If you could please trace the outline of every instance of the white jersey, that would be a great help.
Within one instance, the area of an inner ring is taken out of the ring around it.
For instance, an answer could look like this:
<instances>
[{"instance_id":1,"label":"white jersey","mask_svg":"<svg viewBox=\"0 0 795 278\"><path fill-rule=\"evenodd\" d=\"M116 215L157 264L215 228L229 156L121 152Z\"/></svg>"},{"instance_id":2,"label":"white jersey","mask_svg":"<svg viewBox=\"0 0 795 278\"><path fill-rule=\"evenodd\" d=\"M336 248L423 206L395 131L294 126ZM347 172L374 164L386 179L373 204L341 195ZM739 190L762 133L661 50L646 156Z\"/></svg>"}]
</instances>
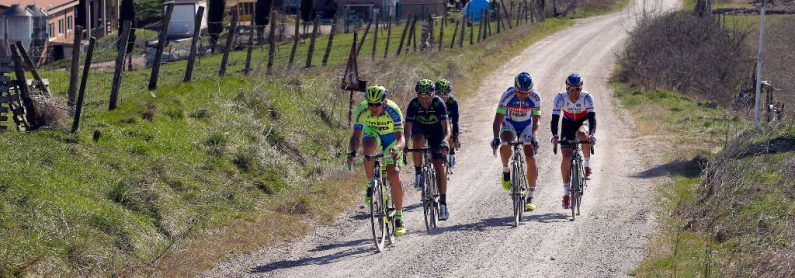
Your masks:
<instances>
[{"instance_id":1,"label":"white jersey","mask_svg":"<svg viewBox=\"0 0 795 278\"><path fill-rule=\"evenodd\" d=\"M575 101L572 101L567 92L564 91L557 94L554 99L554 106L552 112L553 115L561 115L562 110L563 118L569 120L584 120L589 112L595 112L594 102L592 97L589 92L585 91L580 92L579 98Z\"/></svg>"},{"instance_id":2,"label":"white jersey","mask_svg":"<svg viewBox=\"0 0 795 278\"><path fill-rule=\"evenodd\" d=\"M497 112L505 115L506 120L514 122L526 122L532 120L533 116L538 116L541 114L538 110L541 106L541 98L539 93L534 88L530 91L528 96L524 100L520 100L514 87L509 87L501 96Z\"/></svg>"}]
</instances>

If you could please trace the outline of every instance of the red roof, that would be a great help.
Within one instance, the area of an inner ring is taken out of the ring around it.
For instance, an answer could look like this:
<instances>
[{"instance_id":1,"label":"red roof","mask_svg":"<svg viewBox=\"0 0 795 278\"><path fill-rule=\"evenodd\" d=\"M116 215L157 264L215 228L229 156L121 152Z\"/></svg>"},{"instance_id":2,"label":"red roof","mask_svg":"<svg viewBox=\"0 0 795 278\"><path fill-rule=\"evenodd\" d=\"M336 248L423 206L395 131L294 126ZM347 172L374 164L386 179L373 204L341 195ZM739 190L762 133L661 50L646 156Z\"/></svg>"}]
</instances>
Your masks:
<instances>
[{"instance_id":1,"label":"red roof","mask_svg":"<svg viewBox=\"0 0 795 278\"><path fill-rule=\"evenodd\" d=\"M29 5L34 5L39 8L46 10L50 10L69 3L74 2L78 2L78 0L0 0L0 6L5 7L9 7L17 3L21 7L26 7Z\"/></svg>"}]
</instances>

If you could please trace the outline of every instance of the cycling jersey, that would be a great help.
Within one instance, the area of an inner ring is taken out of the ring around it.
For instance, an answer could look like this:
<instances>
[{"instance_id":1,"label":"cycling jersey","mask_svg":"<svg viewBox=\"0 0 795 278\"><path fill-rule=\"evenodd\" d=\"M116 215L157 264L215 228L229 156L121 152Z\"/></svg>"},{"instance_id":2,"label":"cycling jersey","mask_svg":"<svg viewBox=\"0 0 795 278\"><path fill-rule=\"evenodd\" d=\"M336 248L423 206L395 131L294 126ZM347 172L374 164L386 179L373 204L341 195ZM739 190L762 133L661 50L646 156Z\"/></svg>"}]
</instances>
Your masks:
<instances>
[{"instance_id":1,"label":"cycling jersey","mask_svg":"<svg viewBox=\"0 0 795 278\"><path fill-rule=\"evenodd\" d=\"M576 139L576 133L587 120L588 122L589 134L594 134L596 129L596 123L594 103L591 95L586 91L582 91L577 99L573 101L565 90L557 94L554 100L554 105L552 113L551 131L553 136L557 135L558 129L558 122L562 114L563 119L561 129L561 140L563 141Z\"/></svg>"},{"instance_id":2,"label":"cycling jersey","mask_svg":"<svg viewBox=\"0 0 795 278\"><path fill-rule=\"evenodd\" d=\"M540 116L540 112L541 100L540 95L535 89L531 90L529 94L524 100L520 100L514 87L509 87L503 94L496 112L506 116L502 123L502 131L506 131L512 133L514 138L519 142L528 143L532 141L533 137L533 117Z\"/></svg>"},{"instance_id":3,"label":"cycling jersey","mask_svg":"<svg viewBox=\"0 0 795 278\"><path fill-rule=\"evenodd\" d=\"M399 106L391 100L387 100L387 104L384 108L382 115L376 116L372 115L368 107L367 101L362 101L357 107L354 113L354 130L363 130L366 126L372 129L379 135L387 135L398 131L402 133L404 121L402 113Z\"/></svg>"},{"instance_id":4,"label":"cycling jersey","mask_svg":"<svg viewBox=\"0 0 795 278\"><path fill-rule=\"evenodd\" d=\"M500 99L499 105L497 109L497 113L505 115L505 120L515 123L520 122L524 122L532 120L533 116L540 116L541 99L539 94L535 89L531 90L528 96L524 100L520 100L514 87L510 87L505 91Z\"/></svg>"},{"instance_id":5,"label":"cycling jersey","mask_svg":"<svg viewBox=\"0 0 795 278\"><path fill-rule=\"evenodd\" d=\"M408 104L406 120L414 125L432 126L441 125L441 121L448 119L448 113L443 100L437 96L433 96L430 106L426 109L421 106L419 98L416 97Z\"/></svg>"},{"instance_id":6,"label":"cycling jersey","mask_svg":"<svg viewBox=\"0 0 795 278\"><path fill-rule=\"evenodd\" d=\"M563 111L563 120L581 120L587 118L588 112L595 112L593 98L587 91L582 91L576 101L572 101L567 92L564 91L557 94L554 100L554 106L552 112L553 115L560 115Z\"/></svg>"},{"instance_id":7,"label":"cycling jersey","mask_svg":"<svg viewBox=\"0 0 795 278\"><path fill-rule=\"evenodd\" d=\"M457 100L453 95L449 95L447 100L445 103L446 109L447 107L448 118L451 122L452 130L452 136L457 137L459 133L459 117L458 104Z\"/></svg>"}]
</instances>

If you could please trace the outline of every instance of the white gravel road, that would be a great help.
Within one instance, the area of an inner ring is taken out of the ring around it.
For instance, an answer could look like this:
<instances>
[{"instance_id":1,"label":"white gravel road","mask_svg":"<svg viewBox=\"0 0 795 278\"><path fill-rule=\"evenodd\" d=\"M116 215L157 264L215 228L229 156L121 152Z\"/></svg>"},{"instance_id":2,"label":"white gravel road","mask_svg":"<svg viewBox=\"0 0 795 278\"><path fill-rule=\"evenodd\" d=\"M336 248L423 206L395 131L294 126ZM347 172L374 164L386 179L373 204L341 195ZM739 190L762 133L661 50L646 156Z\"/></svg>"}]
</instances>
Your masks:
<instances>
[{"instance_id":1,"label":"white gravel road","mask_svg":"<svg viewBox=\"0 0 795 278\"><path fill-rule=\"evenodd\" d=\"M654 157L644 156L645 139L633 133L632 120L612 99L612 92L607 85L616 57L637 17L645 9L650 12L673 9L679 4L677 0L635 0L622 12L577 21L576 25L532 45L490 75L477 94L462 100L463 148L459 155L459 164L450 181L448 196L451 219L440 223L440 234L428 235L422 223L422 211L418 204L419 194L406 186L406 220L409 232L384 252L377 253L372 242L368 215L364 209L351 208L331 226L319 227L305 238L234 258L207 271L201 276L218 277L258 276L291 277L408 276L495 277L499 276L544 277L560 276L579 277L603 277L622 276L638 265L655 227L654 176L649 174ZM511 200L498 184L501 168L499 159L494 157L488 144L492 137L491 126L497 102L503 90L512 84L513 76L523 70L531 73L541 94L544 107L540 133L541 151L538 155L539 188L536 194L537 210L529 214L518 228L512 226ZM561 209L562 184L559 167L560 156L553 156L549 128L552 97L563 88L565 75L578 71L585 78L585 89L594 95L597 108L599 142L591 162L595 172L583 201L583 214L574 221L567 220L569 211ZM411 180L410 174L403 179Z\"/></svg>"}]
</instances>

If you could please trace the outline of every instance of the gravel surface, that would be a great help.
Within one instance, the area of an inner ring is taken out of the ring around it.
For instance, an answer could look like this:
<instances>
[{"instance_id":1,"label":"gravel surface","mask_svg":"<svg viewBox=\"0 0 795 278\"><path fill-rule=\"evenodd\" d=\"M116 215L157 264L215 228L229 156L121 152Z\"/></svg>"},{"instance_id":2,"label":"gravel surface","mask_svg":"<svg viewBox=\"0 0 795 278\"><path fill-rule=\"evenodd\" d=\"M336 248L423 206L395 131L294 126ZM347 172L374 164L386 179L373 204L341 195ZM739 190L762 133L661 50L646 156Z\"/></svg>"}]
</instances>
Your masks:
<instances>
[{"instance_id":1,"label":"gravel surface","mask_svg":"<svg viewBox=\"0 0 795 278\"><path fill-rule=\"evenodd\" d=\"M636 0L622 12L580 20L572 27L551 36L529 47L490 75L478 93L464 100L461 107L463 148L458 154L458 166L449 183L448 201L451 219L440 223L440 233L430 235L425 232L418 194L406 183L406 221L409 233L397 239L397 243L378 254L372 241L368 212L362 208L350 208L333 225L317 227L313 233L303 238L249 254L240 255L202 274L213 277L263 276L288 277L337 277L381 275L414 276L492 277L499 276L561 276L588 277L623 276L643 259L646 245L655 228L654 189L656 177L640 174L654 166L655 157L647 150L655 146L634 133L631 117L617 105L607 84L616 57L637 17L644 9L651 12L672 9L679 3L675 0ZM498 185L501 168L499 159L493 156L488 143L492 137L491 127L495 108L502 91L513 83L513 76L522 69L532 73L543 102L540 136L541 151L537 156L539 177L536 195L537 210L526 215L520 227L513 226L510 196ZM585 76L585 89L594 95L597 108L599 142L591 161L594 173L583 201L582 214L576 221L569 221L569 211L561 208L562 184L559 167L560 157L552 154L549 127L552 98L563 89L566 75L575 71ZM404 175L404 183L413 180L412 175Z\"/></svg>"}]
</instances>

